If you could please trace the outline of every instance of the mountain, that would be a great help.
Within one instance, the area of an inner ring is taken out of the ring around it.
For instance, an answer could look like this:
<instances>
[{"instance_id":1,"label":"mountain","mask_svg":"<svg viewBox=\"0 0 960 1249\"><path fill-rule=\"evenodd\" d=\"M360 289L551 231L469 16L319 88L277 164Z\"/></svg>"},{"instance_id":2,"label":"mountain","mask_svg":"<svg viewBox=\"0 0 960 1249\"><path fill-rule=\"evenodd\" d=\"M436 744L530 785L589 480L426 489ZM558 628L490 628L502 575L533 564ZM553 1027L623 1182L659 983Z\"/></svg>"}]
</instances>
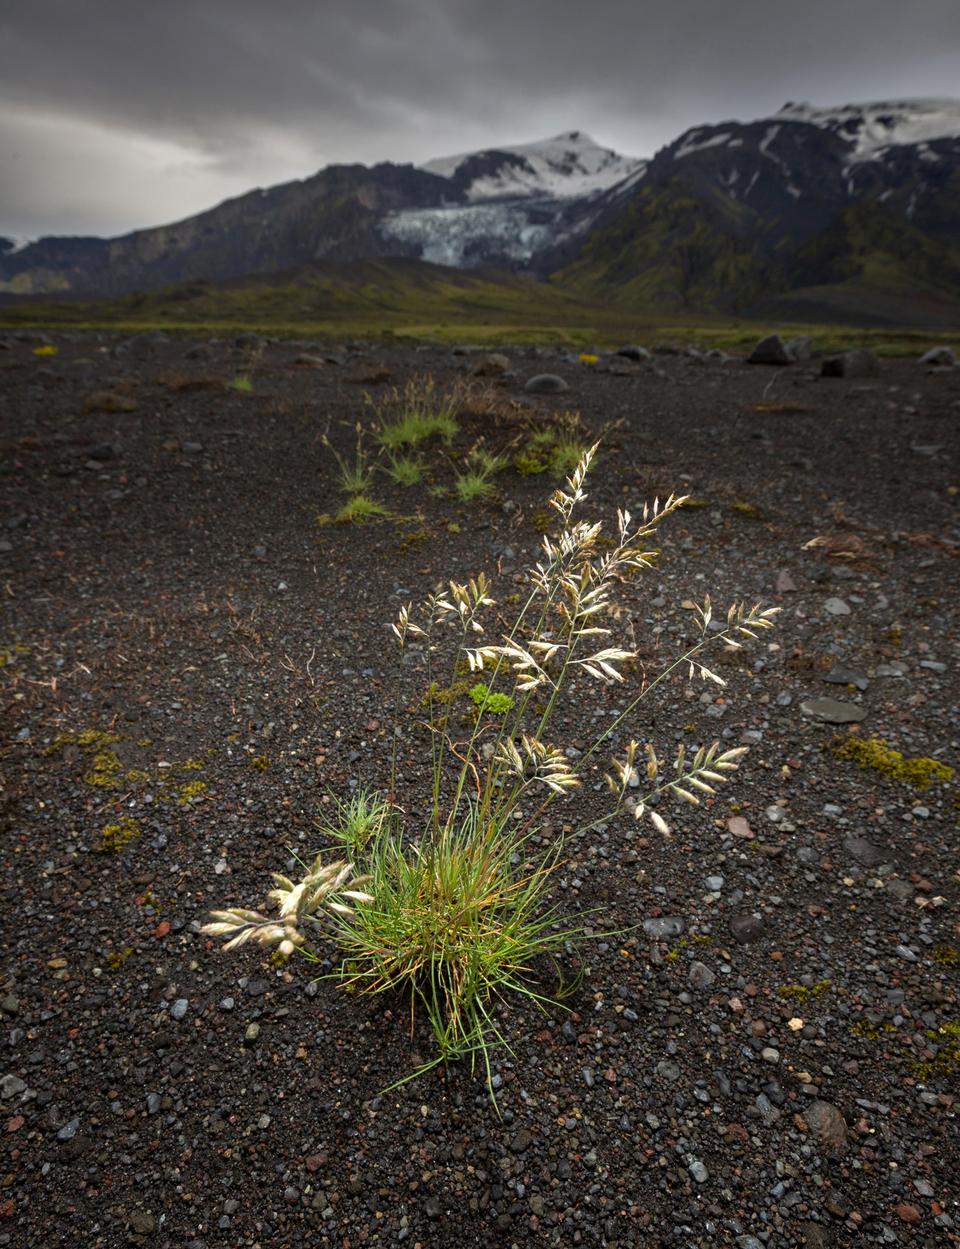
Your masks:
<instances>
[{"instance_id":1,"label":"mountain","mask_svg":"<svg viewBox=\"0 0 960 1249\"><path fill-rule=\"evenodd\" d=\"M742 314L772 314L788 302L792 315L820 319L889 320L960 323L960 102L933 100L852 105L829 110L788 103L775 116L748 123L730 122L692 128L657 153L628 192L617 186L606 193L590 232L575 256L559 266L554 278L587 296L691 310L704 308Z\"/></svg>"},{"instance_id":2,"label":"mountain","mask_svg":"<svg viewBox=\"0 0 960 1249\"><path fill-rule=\"evenodd\" d=\"M239 197L182 222L113 239L51 238L0 250L0 293L56 293L114 295L191 281L221 281L316 263L397 257L468 269L496 267L543 279L590 301L674 310L774 315L781 309L812 318L960 324L960 101L910 100L826 108L790 103L770 118L696 126L646 160L623 157L576 130L536 143L450 156L423 165L332 166L307 179Z\"/></svg>"}]
</instances>

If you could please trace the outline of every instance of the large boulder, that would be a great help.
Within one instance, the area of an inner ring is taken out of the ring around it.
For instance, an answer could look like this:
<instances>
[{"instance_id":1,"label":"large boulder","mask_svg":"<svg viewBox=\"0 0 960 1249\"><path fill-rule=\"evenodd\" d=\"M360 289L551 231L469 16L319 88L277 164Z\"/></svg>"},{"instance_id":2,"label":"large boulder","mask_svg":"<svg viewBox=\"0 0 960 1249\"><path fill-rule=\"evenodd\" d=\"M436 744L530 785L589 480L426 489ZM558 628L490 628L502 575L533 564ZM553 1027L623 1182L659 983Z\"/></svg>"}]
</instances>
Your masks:
<instances>
[{"instance_id":1,"label":"large boulder","mask_svg":"<svg viewBox=\"0 0 960 1249\"><path fill-rule=\"evenodd\" d=\"M791 364L794 359L780 335L775 334L758 341L746 363L781 366Z\"/></svg>"},{"instance_id":2,"label":"large boulder","mask_svg":"<svg viewBox=\"0 0 960 1249\"><path fill-rule=\"evenodd\" d=\"M821 376L835 378L857 378L878 377L880 370L879 359L873 351L866 349L858 349L828 357L824 360L821 367Z\"/></svg>"},{"instance_id":3,"label":"large boulder","mask_svg":"<svg viewBox=\"0 0 960 1249\"><path fill-rule=\"evenodd\" d=\"M945 346L939 346L929 350L920 358L920 363L929 366L936 366L955 367L957 363L957 358L953 350Z\"/></svg>"},{"instance_id":4,"label":"large boulder","mask_svg":"<svg viewBox=\"0 0 960 1249\"><path fill-rule=\"evenodd\" d=\"M565 392L569 389L568 384L559 375L548 373L534 375L525 383L525 389L528 393L539 394L557 394Z\"/></svg>"}]
</instances>

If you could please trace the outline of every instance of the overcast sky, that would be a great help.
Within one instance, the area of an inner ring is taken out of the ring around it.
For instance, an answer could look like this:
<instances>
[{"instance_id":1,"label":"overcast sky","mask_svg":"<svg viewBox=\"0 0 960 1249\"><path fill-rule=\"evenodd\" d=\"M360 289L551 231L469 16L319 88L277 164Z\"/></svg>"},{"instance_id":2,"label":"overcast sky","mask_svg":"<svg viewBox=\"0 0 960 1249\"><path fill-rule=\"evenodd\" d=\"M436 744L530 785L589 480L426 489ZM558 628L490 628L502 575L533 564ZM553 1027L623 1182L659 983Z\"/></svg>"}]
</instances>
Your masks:
<instances>
[{"instance_id":1,"label":"overcast sky","mask_svg":"<svg viewBox=\"0 0 960 1249\"><path fill-rule=\"evenodd\" d=\"M628 154L646 156L693 124L768 116L788 100L830 104L908 97L960 96L960 0L810 0L782 6L763 0L345 0L0 0L0 234L117 233L190 215L236 193L309 174L330 162L417 162L453 152L526 141L577 128Z\"/></svg>"}]
</instances>

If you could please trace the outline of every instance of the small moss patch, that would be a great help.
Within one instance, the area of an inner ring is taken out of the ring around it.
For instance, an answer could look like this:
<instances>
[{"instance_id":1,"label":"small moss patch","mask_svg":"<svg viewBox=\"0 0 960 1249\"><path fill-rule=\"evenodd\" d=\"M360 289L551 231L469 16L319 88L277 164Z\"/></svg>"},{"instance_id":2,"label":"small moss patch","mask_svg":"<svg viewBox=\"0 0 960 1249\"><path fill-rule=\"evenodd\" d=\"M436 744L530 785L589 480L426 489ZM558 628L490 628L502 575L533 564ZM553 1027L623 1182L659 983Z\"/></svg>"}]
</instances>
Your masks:
<instances>
[{"instance_id":1,"label":"small moss patch","mask_svg":"<svg viewBox=\"0 0 960 1249\"><path fill-rule=\"evenodd\" d=\"M115 752L111 750L106 750L94 755L89 769L84 777L84 782L89 785L104 788L118 788L122 766L121 761Z\"/></svg>"},{"instance_id":2,"label":"small moss patch","mask_svg":"<svg viewBox=\"0 0 960 1249\"><path fill-rule=\"evenodd\" d=\"M874 738L863 739L852 737L834 747L834 754L839 759L855 762L863 769L869 769L919 789L926 789L935 781L948 782L953 779L955 770L934 759L923 757L907 759L899 752L888 747L884 739Z\"/></svg>"},{"instance_id":3,"label":"small moss patch","mask_svg":"<svg viewBox=\"0 0 960 1249\"><path fill-rule=\"evenodd\" d=\"M830 980L824 980L811 986L806 986L798 983L782 985L777 991L781 999L802 1003L812 1000L818 1000L831 991L832 985Z\"/></svg>"},{"instance_id":4,"label":"small moss patch","mask_svg":"<svg viewBox=\"0 0 960 1249\"><path fill-rule=\"evenodd\" d=\"M115 823L105 826L102 831L100 843L97 848L97 852L107 854L121 854L131 842L140 836L140 828L136 820L124 815Z\"/></svg>"}]
</instances>

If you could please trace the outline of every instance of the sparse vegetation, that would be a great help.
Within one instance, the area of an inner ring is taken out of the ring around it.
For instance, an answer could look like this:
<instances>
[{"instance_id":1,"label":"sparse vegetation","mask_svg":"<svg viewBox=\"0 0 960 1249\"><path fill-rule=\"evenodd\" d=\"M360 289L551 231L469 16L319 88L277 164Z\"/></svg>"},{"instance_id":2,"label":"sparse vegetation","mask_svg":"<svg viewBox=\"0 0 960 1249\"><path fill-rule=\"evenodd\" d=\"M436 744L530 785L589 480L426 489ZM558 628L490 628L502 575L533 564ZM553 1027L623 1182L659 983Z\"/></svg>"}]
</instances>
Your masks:
<instances>
[{"instance_id":1,"label":"sparse vegetation","mask_svg":"<svg viewBox=\"0 0 960 1249\"><path fill-rule=\"evenodd\" d=\"M955 770L937 760L923 757L908 759L898 751L889 748L883 739L851 737L834 746L834 753L838 759L855 762L863 769L869 769L918 789L926 789L935 782L950 782L953 778Z\"/></svg>"},{"instance_id":2,"label":"sparse vegetation","mask_svg":"<svg viewBox=\"0 0 960 1249\"><path fill-rule=\"evenodd\" d=\"M396 452L418 447L434 439L438 439L448 446L459 432L457 417L459 409L459 397L455 388L440 389L431 375L412 378L402 389L392 388L385 397L375 400L368 396L367 401L374 415L376 439L384 450Z\"/></svg>"}]
</instances>

